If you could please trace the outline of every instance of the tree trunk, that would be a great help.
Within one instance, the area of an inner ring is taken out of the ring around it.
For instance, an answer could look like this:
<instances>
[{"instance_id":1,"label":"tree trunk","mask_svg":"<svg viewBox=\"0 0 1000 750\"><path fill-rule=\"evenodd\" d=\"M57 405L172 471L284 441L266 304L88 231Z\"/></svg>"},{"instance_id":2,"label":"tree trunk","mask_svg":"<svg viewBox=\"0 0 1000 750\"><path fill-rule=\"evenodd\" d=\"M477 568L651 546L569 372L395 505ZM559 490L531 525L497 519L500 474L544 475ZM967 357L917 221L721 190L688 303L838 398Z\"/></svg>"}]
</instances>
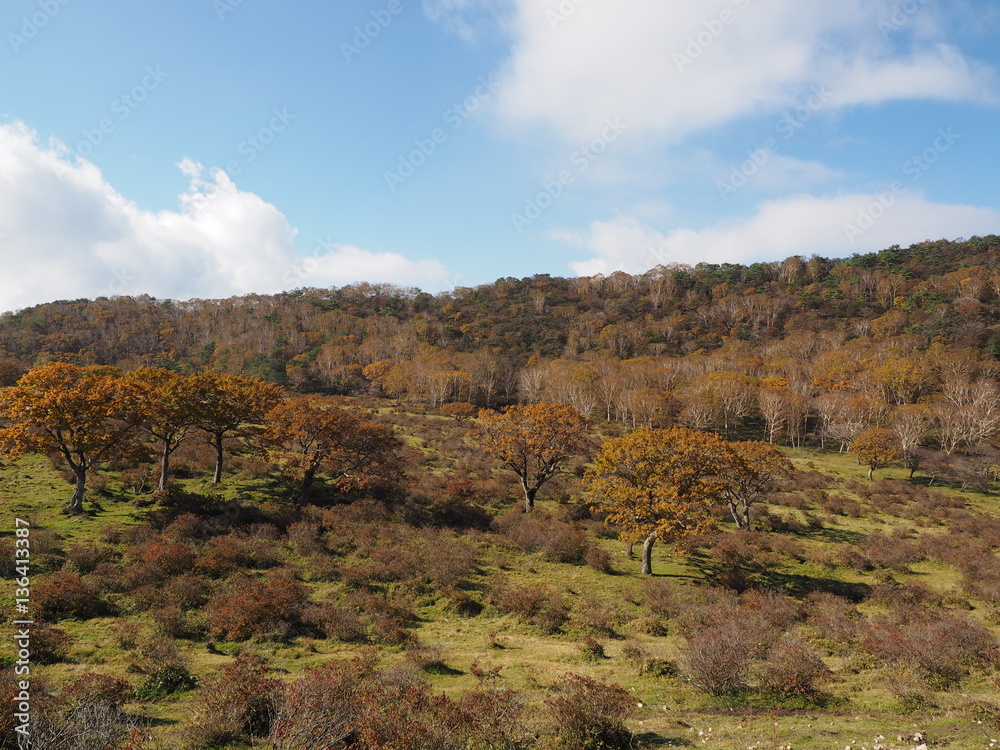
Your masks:
<instances>
[{"instance_id":1,"label":"tree trunk","mask_svg":"<svg viewBox=\"0 0 1000 750\"><path fill-rule=\"evenodd\" d=\"M643 544L642 557L642 575L652 575L651 558L652 549L656 538L656 534L652 532L645 540Z\"/></svg>"},{"instance_id":2,"label":"tree trunk","mask_svg":"<svg viewBox=\"0 0 1000 750\"><path fill-rule=\"evenodd\" d=\"M743 529L743 521L738 510L735 502L729 500L728 504L731 512L731 514L738 529Z\"/></svg>"},{"instance_id":3,"label":"tree trunk","mask_svg":"<svg viewBox=\"0 0 1000 750\"><path fill-rule=\"evenodd\" d=\"M522 479L522 485L525 501L525 513L531 512L535 504L535 496L538 490L538 487L529 487L526 482Z\"/></svg>"},{"instance_id":4,"label":"tree trunk","mask_svg":"<svg viewBox=\"0 0 1000 750\"><path fill-rule=\"evenodd\" d=\"M169 442L164 441L161 457L161 466L158 490L162 491L166 489L169 471L169 465L171 452Z\"/></svg>"},{"instance_id":5,"label":"tree trunk","mask_svg":"<svg viewBox=\"0 0 1000 750\"><path fill-rule=\"evenodd\" d=\"M74 467L74 471L76 476L76 485L74 493L68 505L64 508L63 513L69 515L78 515L83 513L83 500L86 482L86 469L82 467Z\"/></svg>"},{"instance_id":6,"label":"tree trunk","mask_svg":"<svg viewBox=\"0 0 1000 750\"><path fill-rule=\"evenodd\" d=\"M867 477L869 481L873 481L873 477L874 467L870 466L869 469L868 473L868 477Z\"/></svg>"},{"instance_id":7,"label":"tree trunk","mask_svg":"<svg viewBox=\"0 0 1000 750\"><path fill-rule=\"evenodd\" d=\"M224 457L223 450L223 440L221 434L215 434L213 444L216 450L216 463L214 479L214 484L221 484Z\"/></svg>"},{"instance_id":8,"label":"tree trunk","mask_svg":"<svg viewBox=\"0 0 1000 750\"><path fill-rule=\"evenodd\" d=\"M751 529L750 510L750 505L743 505L743 518L744 524L743 529L748 531Z\"/></svg>"},{"instance_id":9,"label":"tree trunk","mask_svg":"<svg viewBox=\"0 0 1000 750\"><path fill-rule=\"evenodd\" d=\"M311 488L314 482L316 470L315 468L309 468L304 473L303 480L300 488L299 505L306 505L309 498Z\"/></svg>"},{"instance_id":10,"label":"tree trunk","mask_svg":"<svg viewBox=\"0 0 1000 750\"><path fill-rule=\"evenodd\" d=\"M633 559L634 555L634 543L628 542L626 549L626 554L629 559Z\"/></svg>"}]
</instances>

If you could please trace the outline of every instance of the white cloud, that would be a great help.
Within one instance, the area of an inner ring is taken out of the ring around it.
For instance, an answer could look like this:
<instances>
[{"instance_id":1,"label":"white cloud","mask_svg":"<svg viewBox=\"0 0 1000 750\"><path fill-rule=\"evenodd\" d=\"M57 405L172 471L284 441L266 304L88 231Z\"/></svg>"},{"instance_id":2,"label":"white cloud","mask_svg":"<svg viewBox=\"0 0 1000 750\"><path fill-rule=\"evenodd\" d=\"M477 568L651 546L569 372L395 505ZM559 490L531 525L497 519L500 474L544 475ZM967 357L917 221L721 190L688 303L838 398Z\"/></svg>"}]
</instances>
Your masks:
<instances>
[{"instance_id":1,"label":"white cloud","mask_svg":"<svg viewBox=\"0 0 1000 750\"><path fill-rule=\"evenodd\" d=\"M206 169L186 158L177 166L191 180L175 211L149 212L129 201L105 181L97 167L83 159L72 161L64 144L54 141L41 146L36 133L21 123L0 125L0 274L0 312L56 299L146 293L162 298L223 297L251 292L272 293L303 285L321 286L365 280L442 287L448 278L444 267L436 260L411 261L397 253L374 253L354 247L333 246L309 259L297 259L294 244L296 231L277 208L254 194L239 190L221 169Z\"/></svg>"},{"instance_id":2,"label":"white cloud","mask_svg":"<svg viewBox=\"0 0 1000 750\"><path fill-rule=\"evenodd\" d=\"M660 0L515 0L511 22L514 43L507 81L499 95L500 111L511 124L543 123L568 140L587 139L600 129L605 117L619 117L633 128L631 135L649 135L676 143L694 133L749 115L772 112L800 104L812 85L825 85L832 93L830 107L838 108L903 99L996 102L994 71L965 58L957 49L930 35L937 11L929 2L889 34L879 25L892 18L894 3L889 0L843 0L834 4L811 0L717 0L695 3L664 2ZM447 6L453 20L471 0L436 0Z\"/></svg>"},{"instance_id":3,"label":"white cloud","mask_svg":"<svg viewBox=\"0 0 1000 750\"><path fill-rule=\"evenodd\" d=\"M994 209L932 203L918 195L906 193L892 197L860 194L825 198L802 196L763 203L754 216L741 222L699 230L681 229L663 233L629 216L592 223L586 231L552 233L552 237L591 252L590 258L569 264L577 275L607 274L617 270L639 274L658 264L740 263L783 259L791 255L845 257L857 252L871 252L897 244L904 246L921 241L996 233L1000 224L1000 211ZM871 222L861 216L876 217Z\"/></svg>"}]
</instances>

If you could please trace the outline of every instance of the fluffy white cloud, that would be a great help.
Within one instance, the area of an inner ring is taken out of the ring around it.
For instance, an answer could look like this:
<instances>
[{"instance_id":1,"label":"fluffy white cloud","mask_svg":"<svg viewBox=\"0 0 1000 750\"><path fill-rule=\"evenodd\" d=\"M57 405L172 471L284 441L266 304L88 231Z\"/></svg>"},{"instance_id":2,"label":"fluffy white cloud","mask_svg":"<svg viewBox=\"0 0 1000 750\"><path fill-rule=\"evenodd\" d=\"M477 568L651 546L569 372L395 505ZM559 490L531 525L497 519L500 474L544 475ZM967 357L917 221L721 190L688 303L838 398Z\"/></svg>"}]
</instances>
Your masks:
<instances>
[{"instance_id":1,"label":"fluffy white cloud","mask_svg":"<svg viewBox=\"0 0 1000 750\"><path fill-rule=\"evenodd\" d=\"M221 297L252 292L271 293L299 286L320 286L366 280L442 287L448 277L443 266L434 259L414 262L396 253L372 253L355 247L331 246L308 258L297 258L294 245L295 230L279 210L256 195L239 190L221 169L208 170L186 159L177 166L191 179L176 211L146 212L113 189L93 164L85 160L71 160L66 146L55 141L41 145L35 132L20 123L0 125L0 283L0 312L56 299L145 293L164 298Z\"/></svg>"},{"instance_id":2,"label":"fluffy white cloud","mask_svg":"<svg viewBox=\"0 0 1000 750\"><path fill-rule=\"evenodd\" d=\"M510 23L515 40L506 84L499 94L500 110L511 123L544 123L566 139L589 140L608 116L621 118L632 127L631 135L646 134L677 143L690 134L746 116L800 105L809 95L811 86L825 86L831 93L829 106L836 108L913 98L949 101L996 101L994 72L968 59L941 38L934 3L914 3L915 12L906 14L892 0L843 0L834 4L817 0L713 0L696 3L664 2L660 0L513 0ZM454 17L472 0L437 0Z\"/></svg>"},{"instance_id":3,"label":"fluffy white cloud","mask_svg":"<svg viewBox=\"0 0 1000 750\"><path fill-rule=\"evenodd\" d=\"M553 233L553 237L590 252L590 258L569 264L578 275L606 274L618 270L639 274L658 264L738 263L783 259L791 255L845 257L854 253L880 250L895 244L906 245L925 240L995 233L1000 223L1000 211L994 209L932 203L917 194L861 194L824 198L802 196L763 203L755 215L742 222L700 230L678 229L663 233L630 217L594 222L586 231Z\"/></svg>"}]
</instances>

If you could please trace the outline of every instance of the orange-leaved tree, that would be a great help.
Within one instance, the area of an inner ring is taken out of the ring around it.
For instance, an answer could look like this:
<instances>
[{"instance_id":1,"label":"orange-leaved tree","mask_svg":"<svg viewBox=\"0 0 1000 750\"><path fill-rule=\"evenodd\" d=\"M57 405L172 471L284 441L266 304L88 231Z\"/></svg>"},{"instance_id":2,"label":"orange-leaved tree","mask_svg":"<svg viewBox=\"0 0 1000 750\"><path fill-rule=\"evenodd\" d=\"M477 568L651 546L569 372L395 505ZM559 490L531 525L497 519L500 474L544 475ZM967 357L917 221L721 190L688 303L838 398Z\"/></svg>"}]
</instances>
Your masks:
<instances>
[{"instance_id":1,"label":"orange-leaved tree","mask_svg":"<svg viewBox=\"0 0 1000 750\"><path fill-rule=\"evenodd\" d=\"M502 462L519 477L524 497L526 513L533 508L536 495L540 487L559 473L571 457L586 454L590 448L588 437L589 421L575 409L565 404L542 403L508 406L500 413L484 410L480 412L480 422L475 436L487 454Z\"/></svg>"},{"instance_id":2,"label":"orange-leaved tree","mask_svg":"<svg viewBox=\"0 0 1000 750\"><path fill-rule=\"evenodd\" d=\"M266 414L280 402L283 390L278 386L259 379L236 374L203 373L190 377L189 385L195 404L195 425L209 435L209 442L216 450L215 484L221 483L223 467L225 440L237 437L247 437L259 433Z\"/></svg>"},{"instance_id":3,"label":"orange-leaved tree","mask_svg":"<svg viewBox=\"0 0 1000 750\"><path fill-rule=\"evenodd\" d=\"M651 552L657 539L674 542L710 531L716 525L713 508L723 490L730 451L727 442L717 435L675 426L667 431L645 428L605 442L584 477L585 487L594 493L593 504L605 512L608 521L621 527L622 540L632 543L643 541L642 574L651 574Z\"/></svg>"},{"instance_id":4,"label":"orange-leaved tree","mask_svg":"<svg viewBox=\"0 0 1000 750\"><path fill-rule=\"evenodd\" d=\"M160 473L158 489L165 490L168 478L170 458L187 436L196 419L196 401L190 379L168 369L162 368L143 367L126 374L126 381L131 386L138 405L136 417L139 428L160 443Z\"/></svg>"},{"instance_id":5,"label":"orange-leaved tree","mask_svg":"<svg viewBox=\"0 0 1000 750\"><path fill-rule=\"evenodd\" d=\"M110 367L83 367L67 363L53 362L28 371L14 386L0 390L0 415L5 425L0 431L0 451L14 457L28 453L58 453L64 458L75 475L76 485L74 493L64 512L70 514L81 514L88 472L101 463L135 446L135 419L137 404L117 372Z\"/></svg>"},{"instance_id":6,"label":"orange-leaved tree","mask_svg":"<svg viewBox=\"0 0 1000 750\"><path fill-rule=\"evenodd\" d=\"M869 467L868 478L871 482L875 470L887 466L900 457L901 449L899 437L893 430L882 428L872 428L862 433L850 443L850 449L857 457L859 462Z\"/></svg>"},{"instance_id":7,"label":"orange-leaved tree","mask_svg":"<svg viewBox=\"0 0 1000 750\"><path fill-rule=\"evenodd\" d=\"M737 527L746 530L750 529L750 508L772 489L777 478L791 469L791 462L771 443L755 441L729 443L724 474L723 492Z\"/></svg>"},{"instance_id":8,"label":"orange-leaved tree","mask_svg":"<svg viewBox=\"0 0 1000 750\"><path fill-rule=\"evenodd\" d=\"M304 504L308 501L311 489L318 475L325 474L342 491L359 490L377 482L395 480L401 473L401 462L398 452L401 444L391 427L365 418L357 412L343 407L343 399L307 396L290 398L274 407L266 417L265 441L283 462L286 470L290 470L300 477L299 503Z\"/></svg>"}]
</instances>

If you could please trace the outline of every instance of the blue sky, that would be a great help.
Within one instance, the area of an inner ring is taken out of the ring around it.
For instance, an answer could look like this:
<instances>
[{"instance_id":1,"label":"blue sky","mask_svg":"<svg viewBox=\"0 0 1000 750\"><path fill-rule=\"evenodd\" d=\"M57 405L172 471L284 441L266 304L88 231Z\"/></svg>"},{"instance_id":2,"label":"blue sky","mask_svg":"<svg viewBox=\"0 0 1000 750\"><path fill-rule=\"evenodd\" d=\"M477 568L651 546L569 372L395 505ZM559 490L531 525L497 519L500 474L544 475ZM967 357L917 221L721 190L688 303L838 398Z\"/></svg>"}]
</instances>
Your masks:
<instances>
[{"instance_id":1,"label":"blue sky","mask_svg":"<svg viewBox=\"0 0 1000 750\"><path fill-rule=\"evenodd\" d=\"M685 4L660 0L363 0L328 2L248 0L5 0L0 12L0 311L55 299L144 293L180 299L381 281L438 291L513 276L641 272L659 263L777 261L791 254L841 256L924 240L1000 232L998 11L992 2L916 0L715 0Z\"/></svg>"}]
</instances>

